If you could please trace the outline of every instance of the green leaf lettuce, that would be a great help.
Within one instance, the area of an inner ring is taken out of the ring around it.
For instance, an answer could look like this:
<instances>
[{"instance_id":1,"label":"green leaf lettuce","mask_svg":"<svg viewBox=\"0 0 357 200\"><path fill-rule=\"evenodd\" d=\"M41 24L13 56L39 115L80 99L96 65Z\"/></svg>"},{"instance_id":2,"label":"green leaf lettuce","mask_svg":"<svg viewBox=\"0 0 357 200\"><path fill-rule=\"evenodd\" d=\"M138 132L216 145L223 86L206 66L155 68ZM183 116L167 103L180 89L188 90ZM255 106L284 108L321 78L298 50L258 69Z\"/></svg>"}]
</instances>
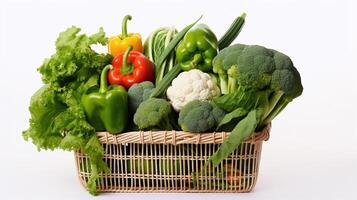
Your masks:
<instances>
[{"instance_id":1,"label":"green leaf lettuce","mask_svg":"<svg viewBox=\"0 0 357 200\"><path fill-rule=\"evenodd\" d=\"M48 150L61 149L70 151L75 150L80 150L90 157L92 176L88 182L88 189L91 194L96 194L96 180L99 176L99 172L108 169L102 159L104 151L95 133L95 129L86 121L86 117L80 101L82 94L89 88L98 84L98 78L101 71L105 65L109 64L112 58L109 54L100 54L91 49L91 45L96 44L100 44L105 45L107 41L102 27L98 33L88 36L84 34L79 34L81 28L71 27L60 34L56 41L56 52L41 65L38 70L42 75L42 79L45 85L41 88L32 96L29 109L31 114L30 123L30 127L22 133L26 140L31 139L40 151L42 149Z\"/></svg>"}]
</instances>

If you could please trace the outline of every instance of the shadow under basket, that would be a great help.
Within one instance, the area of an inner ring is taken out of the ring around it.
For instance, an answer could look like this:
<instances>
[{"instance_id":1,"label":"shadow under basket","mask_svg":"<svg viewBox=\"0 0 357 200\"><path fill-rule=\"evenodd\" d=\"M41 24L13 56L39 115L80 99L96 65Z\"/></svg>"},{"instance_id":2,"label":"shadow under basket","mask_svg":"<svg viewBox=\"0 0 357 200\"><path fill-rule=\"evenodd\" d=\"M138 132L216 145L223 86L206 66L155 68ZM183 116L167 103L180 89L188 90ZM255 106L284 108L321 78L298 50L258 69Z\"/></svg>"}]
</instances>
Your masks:
<instances>
[{"instance_id":1,"label":"shadow under basket","mask_svg":"<svg viewBox=\"0 0 357 200\"><path fill-rule=\"evenodd\" d=\"M246 140L226 159L220 163L217 167L213 167L210 162L205 170L203 167L207 160L218 148L223 141L230 133L225 132L205 133L192 133L180 131L145 131L131 132L115 135L105 132L97 132L99 140L104 147L105 153L103 159L108 165L110 172L100 174L100 178L97 181L97 191L100 192L248 192L252 190L256 183L257 179L262 148L262 142L268 140L271 126L270 124L261 131L254 133L250 138ZM90 168L90 163L88 157L79 151L75 151L75 157L78 174L81 184L86 188L86 183L91 175Z\"/></svg>"}]
</instances>

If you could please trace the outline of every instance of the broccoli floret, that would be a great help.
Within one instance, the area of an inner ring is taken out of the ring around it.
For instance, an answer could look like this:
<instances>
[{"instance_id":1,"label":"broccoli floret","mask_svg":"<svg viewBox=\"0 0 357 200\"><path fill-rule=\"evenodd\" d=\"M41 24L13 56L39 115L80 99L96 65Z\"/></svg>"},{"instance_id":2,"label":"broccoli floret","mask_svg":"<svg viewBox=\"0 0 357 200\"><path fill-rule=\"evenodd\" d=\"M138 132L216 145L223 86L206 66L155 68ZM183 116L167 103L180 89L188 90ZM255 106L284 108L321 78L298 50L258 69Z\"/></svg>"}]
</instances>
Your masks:
<instances>
[{"instance_id":1,"label":"broccoli floret","mask_svg":"<svg viewBox=\"0 0 357 200\"><path fill-rule=\"evenodd\" d=\"M143 81L145 82L138 83L131 86L128 91L128 95L129 101L128 100L129 106L129 112L133 115L136 111L140 104L144 101L148 99L151 93L154 88L155 87L153 83L149 81Z\"/></svg>"},{"instance_id":2,"label":"broccoli floret","mask_svg":"<svg viewBox=\"0 0 357 200\"><path fill-rule=\"evenodd\" d=\"M261 90L270 88L276 91L280 90L287 94L291 95L294 98L300 95L302 91L300 76L289 57L284 54L272 49L270 49L257 45L249 45L237 44L226 48L219 53L215 58L213 62L213 71L220 76L221 85L221 92L224 94L232 93L239 86L243 87L247 89Z\"/></svg>"},{"instance_id":3,"label":"broccoli floret","mask_svg":"<svg viewBox=\"0 0 357 200\"><path fill-rule=\"evenodd\" d=\"M224 116L225 112L214 104L206 101L195 100L190 102L184 106L179 114L179 118L178 122L182 129L182 130L192 132L203 132L213 130L218 124Z\"/></svg>"},{"instance_id":4,"label":"broccoli floret","mask_svg":"<svg viewBox=\"0 0 357 200\"><path fill-rule=\"evenodd\" d=\"M153 98L149 98L149 99L141 103L136 111L135 115L134 116L134 122L138 127L141 130L173 130L175 126L173 116L173 112L170 103L163 99Z\"/></svg>"}]
</instances>

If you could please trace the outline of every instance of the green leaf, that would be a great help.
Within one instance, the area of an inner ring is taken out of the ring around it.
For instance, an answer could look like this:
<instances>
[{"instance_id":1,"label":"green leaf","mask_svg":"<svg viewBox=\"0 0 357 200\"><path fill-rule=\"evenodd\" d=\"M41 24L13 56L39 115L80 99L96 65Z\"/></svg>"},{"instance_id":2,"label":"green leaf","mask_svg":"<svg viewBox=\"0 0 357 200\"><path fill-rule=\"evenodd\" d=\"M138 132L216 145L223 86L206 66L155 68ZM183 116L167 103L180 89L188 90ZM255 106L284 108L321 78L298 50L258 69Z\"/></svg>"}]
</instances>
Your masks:
<instances>
[{"instance_id":1,"label":"green leaf","mask_svg":"<svg viewBox=\"0 0 357 200\"><path fill-rule=\"evenodd\" d=\"M214 101L216 105L222 109L223 109L228 112L231 112L238 108L243 108L247 110L249 110L252 108L254 108L255 104L256 93L252 91L243 91L239 88L232 93L227 94L214 98Z\"/></svg>"},{"instance_id":2,"label":"green leaf","mask_svg":"<svg viewBox=\"0 0 357 200\"><path fill-rule=\"evenodd\" d=\"M233 111L225 115L223 119L220 122L216 129L216 130L220 130L223 126L227 126L229 124L234 123L234 127L236 124L236 120L238 120L244 116L248 113L248 111L242 108L238 108Z\"/></svg>"},{"instance_id":3,"label":"green leaf","mask_svg":"<svg viewBox=\"0 0 357 200\"><path fill-rule=\"evenodd\" d=\"M254 131L258 124L260 118L258 113L257 110L253 110L249 112L247 116L238 123L231 133L224 141L220 146L218 150L209 158L209 162L210 161L216 166L219 164L233 152L239 145L243 140L248 138Z\"/></svg>"},{"instance_id":4,"label":"green leaf","mask_svg":"<svg viewBox=\"0 0 357 200\"><path fill-rule=\"evenodd\" d=\"M105 35L104 29L101 27L100 26L99 32L94 34L89 37L90 44L99 44L97 43L104 45L106 45L108 41L108 39Z\"/></svg>"},{"instance_id":5,"label":"green leaf","mask_svg":"<svg viewBox=\"0 0 357 200\"><path fill-rule=\"evenodd\" d=\"M91 175L87 183L87 187L89 192L93 195L97 195L96 185L96 181L100 178L98 174L102 172L106 172L110 171L106 164L102 159L104 152L103 148L98 139L96 135L93 135L83 149L85 154L89 155L91 165L90 172L91 170Z\"/></svg>"},{"instance_id":6,"label":"green leaf","mask_svg":"<svg viewBox=\"0 0 357 200\"><path fill-rule=\"evenodd\" d=\"M84 36L78 37L77 36L77 32L78 34L81 30L80 28L73 26L69 28L68 28L63 32L60 33L59 36L56 41L56 46L57 50L67 47L73 48L78 45L77 42Z\"/></svg>"},{"instance_id":7,"label":"green leaf","mask_svg":"<svg viewBox=\"0 0 357 200\"><path fill-rule=\"evenodd\" d=\"M86 82L88 78L95 74L99 74L101 70L105 65L110 63L112 58L109 54L99 54L91 49L90 45L94 43L104 43L106 39L104 32L102 29L97 33L89 37L84 34L78 34L80 29L76 27L72 27L61 33L56 41L56 52L39 67L38 70L42 75L42 80L46 83L50 84L58 89L61 89L66 86L78 86L78 83Z\"/></svg>"},{"instance_id":8,"label":"green leaf","mask_svg":"<svg viewBox=\"0 0 357 200\"><path fill-rule=\"evenodd\" d=\"M26 140L31 139L36 146L40 149L52 149L57 148L63 138L63 127L59 129L58 124L61 124L64 119L62 117L58 117L68 108L65 104L61 103L53 90L48 86L50 85L45 85L40 89L32 96L29 109L31 113L30 125L29 129L23 132L23 135Z\"/></svg>"},{"instance_id":9,"label":"green leaf","mask_svg":"<svg viewBox=\"0 0 357 200\"><path fill-rule=\"evenodd\" d=\"M60 144L60 148L64 149L65 150L71 151L79 149L83 147L85 143L85 140L82 135L75 135L67 134L62 140Z\"/></svg>"}]
</instances>

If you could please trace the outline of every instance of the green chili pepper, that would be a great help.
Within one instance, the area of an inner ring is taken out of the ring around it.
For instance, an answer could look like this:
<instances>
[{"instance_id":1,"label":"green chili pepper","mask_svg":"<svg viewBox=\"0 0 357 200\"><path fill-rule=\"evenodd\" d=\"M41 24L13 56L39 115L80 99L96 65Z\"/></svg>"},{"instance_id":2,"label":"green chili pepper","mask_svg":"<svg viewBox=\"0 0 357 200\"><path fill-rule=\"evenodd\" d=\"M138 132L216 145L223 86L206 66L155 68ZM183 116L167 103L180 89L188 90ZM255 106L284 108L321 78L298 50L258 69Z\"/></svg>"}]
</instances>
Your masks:
<instances>
[{"instance_id":1,"label":"green chili pepper","mask_svg":"<svg viewBox=\"0 0 357 200\"><path fill-rule=\"evenodd\" d=\"M212 71L212 62L213 58L217 55L218 51L218 42L216 37L212 31L211 31L207 25L203 24L200 24L195 27L189 31L187 33L184 38L179 44L176 51L176 58L182 69L182 70L187 71L195 68L200 70L206 72Z\"/></svg>"},{"instance_id":2,"label":"green chili pepper","mask_svg":"<svg viewBox=\"0 0 357 200\"><path fill-rule=\"evenodd\" d=\"M122 132L125 128L127 123L128 111L128 100L127 93L124 87L119 85L110 85L108 88L107 77L107 73L112 67L111 65L107 65L103 70L101 74L100 81L100 88L96 87L93 87L87 90L87 91L82 97L81 101L85 111L88 122L98 131L107 131L111 133L118 133Z\"/></svg>"}]
</instances>

